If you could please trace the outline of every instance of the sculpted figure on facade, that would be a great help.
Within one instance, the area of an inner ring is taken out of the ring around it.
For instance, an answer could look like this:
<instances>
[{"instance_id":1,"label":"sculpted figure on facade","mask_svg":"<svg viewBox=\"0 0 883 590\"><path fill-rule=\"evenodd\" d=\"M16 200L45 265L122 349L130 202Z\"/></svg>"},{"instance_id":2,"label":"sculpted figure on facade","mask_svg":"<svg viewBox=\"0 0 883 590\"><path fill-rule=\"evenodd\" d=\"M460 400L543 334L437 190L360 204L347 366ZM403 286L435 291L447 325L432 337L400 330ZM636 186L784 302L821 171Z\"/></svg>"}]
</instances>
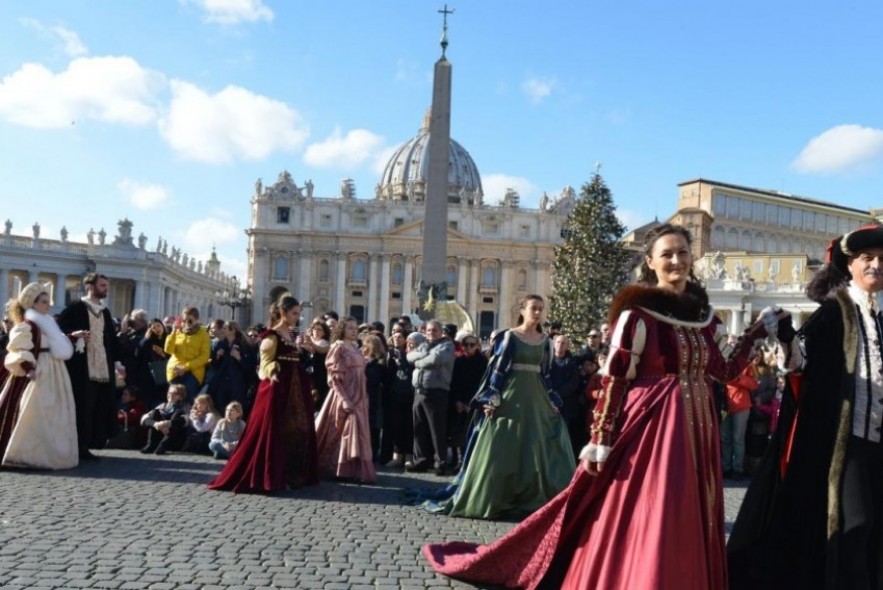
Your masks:
<instances>
[{"instance_id":1,"label":"sculpted figure on facade","mask_svg":"<svg viewBox=\"0 0 883 590\"><path fill-rule=\"evenodd\" d=\"M12 224L11 220L7 219L5 223L5 229L4 234L7 236L11 236Z\"/></svg>"},{"instance_id":2,"label":"sculpted figure on facade","mask_svg":"<svg viewBox=\"0 0 883 590\"><path fill-rule=\"evenodd\" d=\"M100 231L98 233L99 241L99 245L103 246L105 244L107 232L105 231L103 227L102 227Z\"/></svg>"},{"instance_id":3,"label":"sculpted figure on facade","mask_svg":"<svg viewBox=\"0 0 883 590\"><path fill-rule=\"evenodd\" d=\"M126 218L122 220L118 221L118 234L114 240L114 245L119 245L132 246L133 244L132 231L133 223Z\"/></svg>"},{"instance_id":4,"label":"sculpted figure on facade","mask_svg":"<svg viewBox=\"0 0 883 590\"><path fill-rule=\"evenodd\" d=\"M139 235L138 240L138 244L139 248L143 250L146 249L146 245L148 240L147 236L142 232Z\"/></svg>"},{"instance_id":5,"label":"sculpted figure on facade","mask_svg":"<svg viewBox=\"0 0 883 590\"><path fill-rule=\"evenodd\" d=\"M89 245L94 245L94 242L96 233L93 228L90 228L89 232L87 234L87 241Z\"/></svg>"},{"instance_id":6,"label":"sculpted figure on facade","mask_svg":"<svg viewBox=\"0 0 883 590\"><path fill-rule=\"evenodd\" d=\"M66 243L68 239L69 234L67 228L66 230L66 226L63 226L60 231L60 234L61 242Z\"/></svg>"},{"instance_id":7,"label":"sculpted figure on facade","mask_svg":"<svg viewBox=\"0 0 883 590\"><path fill-rule=\"evenodd\" d=\"M35 222L35 223L32 227L33 234L33 238L36 240L40 238L40 228L41 230L39 223Z\"/></svg>"},{"instance_id":8,"label":"sculpted figure on facade","mask_svg":"<svg viewBox=\"0 0 883 590\"><path fill-rule=\"evenodd\" d=\"M255 195L260 196L263 191L262 179L260 178L259 177L255 183Z\"/></svg>"},{"instance_id":9,"label":"sculpted figure on facade","mask_svg":"<svg viewBox=\"0 0 883 590\"><path fill-rule=\"evenodd\" d=\"M305 184L306 194L306 198L310 201L313 197L314 185L312 181L312 179L308 179Z\"/></svg>"}]
</instances>

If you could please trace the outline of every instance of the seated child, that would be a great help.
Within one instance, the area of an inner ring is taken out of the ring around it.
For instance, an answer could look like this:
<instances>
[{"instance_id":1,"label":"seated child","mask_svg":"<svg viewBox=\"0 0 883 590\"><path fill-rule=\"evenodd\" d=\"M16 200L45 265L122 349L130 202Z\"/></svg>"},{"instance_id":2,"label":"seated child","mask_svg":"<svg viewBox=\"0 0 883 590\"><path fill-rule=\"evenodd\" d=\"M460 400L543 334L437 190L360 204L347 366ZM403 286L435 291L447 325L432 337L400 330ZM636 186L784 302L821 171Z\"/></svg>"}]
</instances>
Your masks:
<instances>
[{"instance_id":1,"label":"seated child","mask_svg":"<svg viewBox=\"0 0 883 590\"><path fill-rule=\"evenodd\" d=\"M200 394L195 398L194 403L189 415L189 427L187 439L183 448L184 451L202 454L209 454L209 444L214 429L220 418L215 408L211 396L207 394Z\"/></svg>"},{"instance_id":2,"label":"seated child","mask_svg":"<svg viewBox=\"0 0 883 590\"><path fill-rule=\"evenodd\" d=\"M128 386L122 390L117 412L118 433L108 441L107 447L127 449L140 448L146 443L147 431L140 425L142 417L146 412L146 407L143 401L138 397L136 389L132 386Z\"/></svg>"},{"instance_id":3,"label":"seated child","mask_svg":"<svg viewBox=\"0 0 883 590\"><path fill-rule=\"evenodd\" d=\"M241 403L233 401L228 404L225 411L225 418L219 420L213 432L209 447L216 459L228 459L230 455L236 447L244 431L245 426L245 422L242 418L243 414L243 409Z\"/></svg>"},{"instance_id":4,"label":"seated child","mask_svg":"<svg viewBox=\"0 0 883 590\"><path fill-rule=\"evenodd\" d=\"M143 416L140 424L148 429L147 445L141 449L142 453L155 453L159 455L163 455L170 451L177 451L182 448L187 437L187 431L189 407L186 403L187 390L183 384L170 384L167 394L167 402L161 404Z\"/></svg>"}]
</instances>

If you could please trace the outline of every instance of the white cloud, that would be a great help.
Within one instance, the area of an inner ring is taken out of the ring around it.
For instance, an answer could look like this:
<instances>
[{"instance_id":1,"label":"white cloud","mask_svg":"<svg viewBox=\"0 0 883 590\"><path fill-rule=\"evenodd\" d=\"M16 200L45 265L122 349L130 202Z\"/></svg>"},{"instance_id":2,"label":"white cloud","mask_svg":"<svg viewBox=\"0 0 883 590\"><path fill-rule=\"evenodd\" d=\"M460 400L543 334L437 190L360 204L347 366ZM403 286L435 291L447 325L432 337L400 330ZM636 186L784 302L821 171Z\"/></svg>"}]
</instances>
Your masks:
<instances>
[{"instance_id":1,"label":"white cloud","mask_svg":"<svg viewBox=\"0 0 883 590\"><path fill-rule=\"evenodd\" d=\"M184 233L184 239L185 247L191 251L202 252L210 252L215 245L235 242L242 237L242 227L226 220L215 217L207 217L198 220L189 225Z\"/></svg>"},{"instance_id":2,"label":"white cloud","mask_svg":"<svg viewBox=\"0 0 883 590\"><path fill-rule=\"evenodd\" d=\"M302 120L298 112L283 103L232 85L213 95L208 94L191 83L174 79L171 83L172 98L167 115L161 118L159 125L161 134L181 158L209 163L226 163L237 159L256 160L264 158L278 150L294 150L301 147L309 135L309 128Z\"/></svg>"},{"instance_id":3,"label":"white cloud","mask_svg":"<svg viewBox=\"0 0 883 590\"><path fill-rule=\"evenodd\" d=\"M539 103L550 95L556 83L554 79L543 79L532 77L522 82L521 87L522 91L532 103Z\"/></svg>"},{"instance_id":4,"label":"white cloud","mask_svg":"<svg viewBox=\"0 0 883 590\"><path fill-rule=\"evenodd\" d=\"M145 184L126 178L118 183L117 187L124 196L130 205L140 210L148 210L162 207L169 203L170 199L169 191L164 186L153 184Z\"/></svg>"},{"instance_id":5,"label":"white cloud","mask_svg":"<svg viewBox=\"0 0 883 590\"><path fill-rule=\"evenodd\" d=\"M243 22L256 22L260 20L272 21L274 17L273 11L260 0L180 0L184 4L194 4L204 11L204 17L207 22L214 22L227 25Z\"/></svg>"},{"instance_id":6,"label":"white cloud","mask_svg":"<svg viewBox=\"0 0 883 590\"><path fill-rule=\"evenodd\" d=\"M48 26L35 19L29 18L23 18L19 21L24 25L44 35L55 36L62 42L62 49L67 56L74 57L80 57L88 54L88 49L80 39L77 33L60 25Z\"/></svg>"},{"instance_id":7,"label":"white cloud","mask_svg":"<svg viewBox=\"0 0 883 590\"><path fill-rule=\"evenodd\" d=\"M0 81L0 118L19 125L38 128L55 128L69 126L78 120L90 119L104 122L143 125L152 122L156 116L156 94L166 85L163 75L141 67L133 58L125 57L81 57L72 61L66 70L57 74L38 63L28 63Z\"/></svg>"},{"instance_id":8,"label":"white cloud","mask_svg":"<svg viewBox=\"0 0 883 590\"><path fill-rule=\"evenodd\" d=\"M369 160L376 159L383 148L384 138L365 129L355 129L342 136L340 128L335 128L334 132L323 141L309 145L304 153L304 161L309 165L319 167L333 167L348 170L355 168Z\"/></svg>"},{"instance_id":9,"label":"white cloud","mask_svg":"<svg viewBox=\"0 0 883 590\"><path fill-rule=\"evenodd\" d=\"M837 173L883 158L883 130L852 124L846 124L833 127L810 140L792 164L793 170L806 173Z\"/></svg>"},{"instance_id":10,"label":"white cloud","mask_svg":"<svg viewBox=\"0 0 883 590\"><path fill-rule=\"evenodd\" d=\"M526 200L534 201L536 196L537 188L532 182L525 178L521 177L502 174L482 175L482 183L484 194L484 201L487 203L494 203L502 201L506 193L506 190L510 188L518 192L521 198L520 201L522 206L529 206Z\"/></svg>"}]
</instances>

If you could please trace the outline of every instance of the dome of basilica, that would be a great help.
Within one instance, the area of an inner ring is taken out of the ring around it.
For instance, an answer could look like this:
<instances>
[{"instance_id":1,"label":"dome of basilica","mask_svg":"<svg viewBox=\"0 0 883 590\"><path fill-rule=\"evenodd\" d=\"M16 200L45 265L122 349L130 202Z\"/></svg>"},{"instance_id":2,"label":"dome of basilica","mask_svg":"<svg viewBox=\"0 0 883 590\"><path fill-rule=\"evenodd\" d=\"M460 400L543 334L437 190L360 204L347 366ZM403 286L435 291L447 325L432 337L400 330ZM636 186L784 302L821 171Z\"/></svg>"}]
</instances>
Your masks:
<instances>
[{"instance_id":1,"label":"dome of basilica","mask_svg":"<svg viewBox=\"0 0 883 590\"><path fill-rule=\"evenodd\" d=\"M385 166L379 183L376 188L376 198L383 200L400 200L423 201L425 197L426 180L428 172L429 114L427 111L422 127L416 136L397 148ZM483 192L478 169L469 153L455 140L451 139L448 176L448 199L450 203L481 204Z\"/></svg>"}]
</instances>

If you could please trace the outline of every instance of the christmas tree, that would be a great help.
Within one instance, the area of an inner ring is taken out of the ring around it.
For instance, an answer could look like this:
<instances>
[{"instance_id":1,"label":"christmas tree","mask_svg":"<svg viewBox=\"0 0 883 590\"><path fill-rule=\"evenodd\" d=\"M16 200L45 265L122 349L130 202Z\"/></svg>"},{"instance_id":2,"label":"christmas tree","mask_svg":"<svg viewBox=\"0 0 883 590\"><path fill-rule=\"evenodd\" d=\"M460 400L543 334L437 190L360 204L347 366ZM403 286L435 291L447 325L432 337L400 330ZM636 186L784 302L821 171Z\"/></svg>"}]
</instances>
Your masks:
<instances>
[{"instance_id":1,"label":"christmas tree","mask_svg":"<svg viewBox=\"0 0 883 590\"><path fill-rule=\"evenodd\" d=\"M615 215L615 207L611 192L597 170L589 182L582 186L573 210L562 233L565 242L556 248L552 274L553 293L550 299L549 319L562 322L562 331L581 340L591 329L605 322L612 297L626 283L631 253L620 243L626 229Z\"/></svg>"}]
</instances>

